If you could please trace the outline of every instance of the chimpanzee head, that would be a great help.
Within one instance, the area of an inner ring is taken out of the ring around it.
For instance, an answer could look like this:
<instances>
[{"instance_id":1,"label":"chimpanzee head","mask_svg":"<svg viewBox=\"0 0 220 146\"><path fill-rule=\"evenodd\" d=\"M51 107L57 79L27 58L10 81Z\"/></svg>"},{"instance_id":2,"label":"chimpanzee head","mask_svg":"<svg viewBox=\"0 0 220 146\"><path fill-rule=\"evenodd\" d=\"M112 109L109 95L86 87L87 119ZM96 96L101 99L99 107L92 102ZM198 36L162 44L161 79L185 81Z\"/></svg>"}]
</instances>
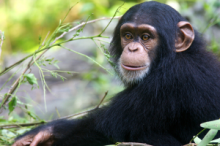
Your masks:
<instances>
[{"instance_id":1,"label":"chimpanzee head","mask_svg":"<svg viewBox=\"0 0 220 146\"><path fill-rule=\"evenodd\" d=\"M161 63L163 63L165 58L169 58L170 60L175 57L175 53L180 53L187 50L191 45L195 37L193 27L175 10L167 5L156 2L146 2L135 6L129 9L122 17L119 21L116 27L114 32L113 39L110 46L110 52L113 57L114 55L113 61L116 65L115 69L119 76L127 87L138 83L144 79L149 73L150 75L152 69L157 67Z\"/></svg>"}]
</instances>

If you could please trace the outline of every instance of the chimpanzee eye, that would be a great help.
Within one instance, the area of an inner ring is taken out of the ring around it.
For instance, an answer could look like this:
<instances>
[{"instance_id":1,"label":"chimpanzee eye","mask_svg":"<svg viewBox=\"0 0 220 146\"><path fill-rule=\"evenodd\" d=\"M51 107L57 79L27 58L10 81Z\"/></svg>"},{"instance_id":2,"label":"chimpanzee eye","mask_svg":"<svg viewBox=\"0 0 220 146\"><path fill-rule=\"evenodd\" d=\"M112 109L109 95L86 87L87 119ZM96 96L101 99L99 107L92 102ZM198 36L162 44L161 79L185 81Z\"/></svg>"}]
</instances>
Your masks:
<instances>
[{"instance_id":1,"label":"chimpanzee eye","mask_svg":"<svg viewBox=\"0 0 220 146\"><path fill-rule=\"evenodd\" d=\"M126 33L125 36L125 38L129 40L130 39L132 39L132 35L128 33Z\"/></svg>"},{"instance_id":2,"label":"chimpanzee eye","mask_svg":"<svg viewBox=\"0 0 220 146\"><path fill-rule=\"evenodd\" d=\"M145 41L149 39L149 35L143 34L145 35L142 35L141 39Z\"/></svg>"}]
</instances>

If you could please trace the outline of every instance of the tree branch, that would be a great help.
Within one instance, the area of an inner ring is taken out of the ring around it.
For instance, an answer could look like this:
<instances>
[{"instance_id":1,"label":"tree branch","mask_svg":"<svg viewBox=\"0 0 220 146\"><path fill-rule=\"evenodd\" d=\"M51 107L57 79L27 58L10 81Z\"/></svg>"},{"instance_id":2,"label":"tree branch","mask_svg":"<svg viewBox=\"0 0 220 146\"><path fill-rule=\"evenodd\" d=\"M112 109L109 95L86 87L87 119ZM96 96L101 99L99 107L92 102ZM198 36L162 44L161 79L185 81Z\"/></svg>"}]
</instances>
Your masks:
<instances>
[{"instance_id":1,"label":"tree branch","mask_svg":"<svg viewBox=\"0 0 220 146\"><path fill-rule=\"evenodd\" d=\"M0 129L6 129L17 128L31 126L35 126L46 123L51 122L52 120L50 121L45 121L30 123L26 123L14 124L0 125ZM76 118L86 115L87 113L98 109L103 102L108 93L108 91L107 91L100 101L100 102L96 107L89 110L84 111L79 113L74 114L60 118L57 120L64 119L68 119L73 117Z\"/></svg>"},{"instance_id":2,"label":"tree branch","mask_svg":"<svg viewBox=\"0 0 220 146\"><path fill-rule=\"evenodd\" d=\"M86 24L88 24L96 22L102 20L114 19L118 19L122 16L117 16L119 17L113 17L115 18L111 17L107 18L105 17L93 20L85 22L83 22L80 24L70 29L68 30L70 31L64 32L60 35L61 36L56 37L54 41L51 43L54 44L58 39L62 39L61 38L65 36L63 35L66 35L68 33L78 29Z\"/></svg>"},{"instance_id":3,"label":"tree branch","mask_svg":"<svg viewBox=\"0 0 220 146\"><path fill-rule=\"evenodd\" d=\"M152 146L154 145L149 145L144 143L140 143L130 142L123 142L117 145L118 146Z\"/></svg>"}]
</instances>

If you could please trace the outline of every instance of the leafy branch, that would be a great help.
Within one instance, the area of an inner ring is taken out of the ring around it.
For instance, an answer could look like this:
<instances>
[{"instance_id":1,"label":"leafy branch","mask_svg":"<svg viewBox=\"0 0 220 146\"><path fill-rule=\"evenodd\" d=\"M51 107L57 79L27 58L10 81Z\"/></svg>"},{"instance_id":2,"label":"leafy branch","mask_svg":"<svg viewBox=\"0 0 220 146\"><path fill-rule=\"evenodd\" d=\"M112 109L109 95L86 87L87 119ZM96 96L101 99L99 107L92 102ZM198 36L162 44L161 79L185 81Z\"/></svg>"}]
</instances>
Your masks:
<instances>
[{"instance_id":1,"label":"leafy branch","mask_svg":"<svg viewBox=\"0 0 220 146\"><path fill-rule=\"evenodd\" d=\"M47 38L49 34L50 33L48 33L43 42L35 52L27 56L10 66L6 68L1 72L0 71L0 76L6 73L12 69L16 66L20 64L30 57L32 57L28 64L20 76L19 76L11 87L5 95L3 100L0 106L0 114L3 110L3 108L10 98L14 93L15 90L19 87L21 82L25 79L24 76L33 64L35 64L39 67L37 64L37 61L50 49L56 46L60 46L65 43L67 42L84 39L104 38L109 38L105 36L102 36L103 33L107 28L113 19L121 18L119 17L115 17L116 14L118 10L115 13L113 17L107 18L102 18L89 21L88 22L89 17L86 22L82 22L82 23L72 28L70 28L70 24L67 24L63 25L63 23L66 17L72 8L73 7L71 7L66 15L63 20L61 20L58 26L48 39ZM92 36L86 37L78 37L80 32L82 31L86 24L93 23L102 20L107 20L110 19L109 23L108 24L103 30L100 34ZM73 37L67 40L63 40L57 43L55 42L60 39L65 35L70 32L74 31L77 30L75 34ZM87 56L78 52L71 50L72 51L78 54L88 58L107 71L106 69L97 62L91 58L90 58ZM42 79L44 80L44 76L42 76L43 72L44 71L40 70ZM56 36L56 35L61 32L63 32L62 34L57 37ZM39 52L41 54L37 56L36 56ZM42 83L45 84L45 83L46 82Z\"/></svg>"},{"instance_id":2,"label":"leafy branch","mask_svg":"<svg viewBox=\"0 0 220 146\"><path fill-rule=\"evenodd\" d=\"M80 24L70 29L66 32L64 32L59 36L55 38L53 42L52 42L50 46L45 47L39 50L37 50L33 53L29 55L18 61L10 66L6 68L2 71L0 72L0 76L6 73L12 69L16 66L20 64L26 60L31 57L35 54L37 54L48 49L48 50L53 47L58 46L64 43L71 41L83 39L88 39L95 38L100 36L100 34L98 35L93 36L89 37L80 37L75 39L65 40L67 41L62 41L58 43L54 44L56 41L62 38L68 33L76 30L80 28L86 24L89 24L94 23L98 21L105 20L114 19L118 19L122 16L117 16L119 17L105 17L97 19L92 20L87 22L83 22ZM108 37L103 37L102 35L102 38L106 38Z\"/></svg>"},{"instance_id":3,"label":"leafy branch","mask_svg":"<svg viewBox=\"0 0 220 146\"><path fill-rule=\"evenodd\" d=\"M64 119L77 118L85 115L89 112L91 112L97 110L99 107L100 109L100 107L108 93L108 92L107 90L97 106L89 110L88 110L78 113L70 115L69 115L58 119ZM4 129L17 128L31 126L36 126L42 124L44 124L52 121L41 121L39 122L28 123L14 124L0 125L0 129Z\"/></svg>"}]
</instances>

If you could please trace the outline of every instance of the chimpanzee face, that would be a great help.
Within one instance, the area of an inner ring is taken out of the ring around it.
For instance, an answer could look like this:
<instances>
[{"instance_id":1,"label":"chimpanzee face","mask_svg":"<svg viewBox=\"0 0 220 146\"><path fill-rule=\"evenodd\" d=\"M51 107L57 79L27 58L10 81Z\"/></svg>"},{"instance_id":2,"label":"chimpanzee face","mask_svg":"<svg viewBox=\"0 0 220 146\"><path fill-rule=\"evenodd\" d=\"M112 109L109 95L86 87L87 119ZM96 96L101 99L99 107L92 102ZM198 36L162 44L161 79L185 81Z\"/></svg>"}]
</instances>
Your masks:
<instances>
[{"instance_id":1,"label":"chimpanzee face","mask_svg":"<svg viewBox=\"0 0 220 146\"><path fill-rule=\"evenodd\" d=\"M153 26L146 24L142 24L138 25L134 23L126 23L121 26L120 31L121 42L121 46L123 49L123 51L120 58L118 62L118 65L122 78L123 81L129 83L135 83L142 79L149 71L151 63L151 60L155 58L154 57L149 55L150 54L154 54L149 52L155 52L158 42L158 35L156 30Z\"/></svg>"}]
</instances>

